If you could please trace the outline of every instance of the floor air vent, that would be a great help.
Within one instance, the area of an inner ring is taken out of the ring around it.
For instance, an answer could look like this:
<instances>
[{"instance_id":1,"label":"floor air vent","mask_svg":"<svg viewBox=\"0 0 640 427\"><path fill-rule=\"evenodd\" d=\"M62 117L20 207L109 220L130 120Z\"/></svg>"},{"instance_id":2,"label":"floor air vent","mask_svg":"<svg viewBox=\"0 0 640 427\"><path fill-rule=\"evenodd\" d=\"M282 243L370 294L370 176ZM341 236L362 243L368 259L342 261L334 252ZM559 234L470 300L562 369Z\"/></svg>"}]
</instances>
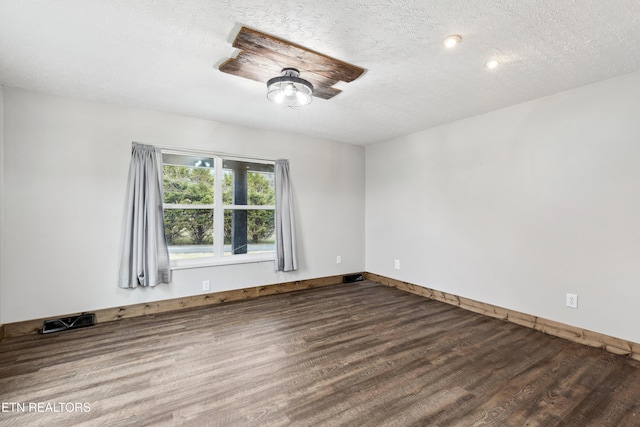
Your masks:
<instances>
[{"instance_id":1,"label":"floor air vent","mask_svg":"<svg viewBox=\"0 0 640 427\"><path fill-rule=\"evenodd\" d=\"M343 276L343 283L351 283L359 281L363 281L364 279L362 275L363 274L353 274L355 275L351 275Z\"/></svg>"},{"instance_id":2,"label":"floor air vent","mask_svg":"<svg viewBox=\"0 0 640 427\"><path fill-rule=\"evenodd\" d=\"M91 313L83 314L76 316L44 321L42 332L42 334L51 333L80 328L92 326L95 324L95 314Z\"/></svg>"}]
</instances>

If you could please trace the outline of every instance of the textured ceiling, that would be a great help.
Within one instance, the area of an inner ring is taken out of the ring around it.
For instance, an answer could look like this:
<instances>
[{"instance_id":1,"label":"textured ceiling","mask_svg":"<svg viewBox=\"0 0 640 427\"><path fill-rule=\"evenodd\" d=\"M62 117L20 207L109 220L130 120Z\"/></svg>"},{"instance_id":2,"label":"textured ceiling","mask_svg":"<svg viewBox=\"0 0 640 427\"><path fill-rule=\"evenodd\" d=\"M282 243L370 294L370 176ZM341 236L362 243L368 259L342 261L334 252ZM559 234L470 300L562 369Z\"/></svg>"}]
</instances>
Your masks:
<instances>
[{"instance_id":1,"label":"textured ceiling","mask_svg":"<svg viewBox=\"0 0 640 427\"><path fill-rule=\"evenodd\" d=\"M233 0L134 1L124 0L0 0L0 82L4 85L60 95L147 108L268 129L276 129L357 144L367 144L560 92L596 81L640 70L640 0L359 0L299 0L295 1ZM242 24L365 68L367 72L354 82L339 85L343 92L330 100L315 99L309 107L287 110L266 100L266 85L217 71L219 64L236 53L230 44ZM460 34L464 41L454 50L445 50L440 43L448 34ZM503 62L495 71L483 66L492 57Z\"/></svg>"}]
</instances>

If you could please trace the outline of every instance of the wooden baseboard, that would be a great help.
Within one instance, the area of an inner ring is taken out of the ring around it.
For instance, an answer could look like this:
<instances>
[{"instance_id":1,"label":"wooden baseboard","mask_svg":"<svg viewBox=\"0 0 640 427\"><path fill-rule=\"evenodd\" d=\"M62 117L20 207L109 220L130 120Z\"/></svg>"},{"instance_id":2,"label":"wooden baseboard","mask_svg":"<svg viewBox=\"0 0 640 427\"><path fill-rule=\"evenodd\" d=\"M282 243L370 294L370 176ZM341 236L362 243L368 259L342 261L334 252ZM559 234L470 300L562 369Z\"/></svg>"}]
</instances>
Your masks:
<instances>
[{"instance_id":1,"label":"wooden baseboard","mask_svg":"<svg viewBox=\"0 0 640 427\"><path fill-rule=\"evenodd\" d=\"M291 292L342 283L343 275L319 278L241 289L199 295L175 299L157 301L91 311L95 314L96 323L101 323L115 321L123 319L184 309L250 299L264 296ZM73 313L46 318L9 323L0 327L1 337L6 338L38 333L41 329L44 321L53 318L71 317L82 313Z\"/></svg>"},{"instance_id":2,"label":"wooden baseboard","mask_svg":"<svg viewBox=\"0 0 640 427\"><path fill-rule=\"evenodd\" d=\"M431 299L439 301L481 314L500 319L585 345L601 348L612 353L628 356L636 360L640 360L640 344L523 313L428 288L418 285L367 272L363 274L366 279ZM110 308L93 311L96 316L96 324L147 315L250 299L270 295L297 291L342 283L343 275L325 277L228 291L205 294L188 297ZM0 324L0 341L6 338L38 333L47 318ZM69 317L82 313L74 313L51 317Z\"/></svg>"},{"instance_id":3,"label":"wooden baseboard","mask_svg":"<svg viewBox=\"0 0 640 427\"><path fill-rule=\"evenodd\" d=\"M2 341L5 337L5 329L3 324L0 324L0 341Z\"/></svg>"},{"instance_id":4,"label":"wooden baseboard","mask_svg":"<svg viewBox=\"0 0 640 427\"><path fill-rule=\"evenodd\" d=\"M640 360L640 344L546 319L462 297L431 289L418 285L370 273L364 273L365 278L372 281L431 299L454 305L467 310L507 321L581 344L601 348L609 352L630 357L636 360Z\"/></svg>"}]
</instances>

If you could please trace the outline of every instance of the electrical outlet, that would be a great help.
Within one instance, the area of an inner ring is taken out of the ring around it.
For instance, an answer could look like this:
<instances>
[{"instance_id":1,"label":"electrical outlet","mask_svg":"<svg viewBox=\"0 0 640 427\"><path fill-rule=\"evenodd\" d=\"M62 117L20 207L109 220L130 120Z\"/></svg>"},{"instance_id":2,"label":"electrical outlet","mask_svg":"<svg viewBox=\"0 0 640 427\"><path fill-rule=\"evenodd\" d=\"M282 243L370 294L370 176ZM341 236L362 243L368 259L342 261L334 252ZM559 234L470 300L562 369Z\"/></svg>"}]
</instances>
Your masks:
<instances>
[{"instance_id":1,"label":"electrical outlet","mask_svg":"<svg viewBox=\"0 0 640 427\"><path fill-rule=\"evenodd\" d=\"M394 262L394 268L396 269L400 269L400 260L398 259L397 258Z\"/></svg>"},{"instance_id":2,"label":"electrical outlet","mask_svg":"<svg viewBox=\"0 0 640 427\"><path fill-rule=\"evenodd\" d=\"M577 294L573 294L567 293L566 296L566 306L572 308L577 309L578 307L578 296Z\"/></svg>"},{"instance_id":3,"label":"electrical outlet","mask_svg":"<svg viewBox=\"0 0 640 427\"><path fill-rule=\"evenodd\" d=\"M209 291L210 289L210 280L205 280L202 282L203 290L204 291Z\"/></svg>"},{"instance_id":4,"label":"electrical outlet","mask_svg":"<svg viewBox=\"0 0 640 427\"><path fill-rule=\"evenodd\" d=\"M336 264L340 264L342 263L342 259L341 255L338 255L336 259Z\"/></svg>"}]
</instances>

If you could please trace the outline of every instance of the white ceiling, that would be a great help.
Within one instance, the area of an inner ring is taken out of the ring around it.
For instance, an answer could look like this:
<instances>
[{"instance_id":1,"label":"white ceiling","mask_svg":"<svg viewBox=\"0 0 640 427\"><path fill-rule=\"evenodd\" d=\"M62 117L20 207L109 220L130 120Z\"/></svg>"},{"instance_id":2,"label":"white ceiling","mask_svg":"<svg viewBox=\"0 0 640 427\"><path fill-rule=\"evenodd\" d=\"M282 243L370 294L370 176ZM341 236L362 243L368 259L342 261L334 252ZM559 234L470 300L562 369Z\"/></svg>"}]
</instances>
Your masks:
<instances>
[{"instance_id":1,"label":"white ceiling","mask_svg":"<svg viewBox=\"0 0 640 427\"><path fill-rule=\"evenodd\" d=\"M180 1L124 0L0 0L0 83L8 86L73 97L147 108L260 128L275 129L356 144L369 144L559 92L604 79L640 70L640 0L271 0L184 0ZM344 92L330 100L315 99L310 106L293 110L273 105L266 98L266 85L217 71L218 64L235 53L230 44L241 24L282 38L367 69L357 81L339 86ZM461 34L463 41L455 50L446 50L440 43L449 34ZM503 62L496 70L487 70L483 65L493 57Z\"/></svg>"}]
</instances>

